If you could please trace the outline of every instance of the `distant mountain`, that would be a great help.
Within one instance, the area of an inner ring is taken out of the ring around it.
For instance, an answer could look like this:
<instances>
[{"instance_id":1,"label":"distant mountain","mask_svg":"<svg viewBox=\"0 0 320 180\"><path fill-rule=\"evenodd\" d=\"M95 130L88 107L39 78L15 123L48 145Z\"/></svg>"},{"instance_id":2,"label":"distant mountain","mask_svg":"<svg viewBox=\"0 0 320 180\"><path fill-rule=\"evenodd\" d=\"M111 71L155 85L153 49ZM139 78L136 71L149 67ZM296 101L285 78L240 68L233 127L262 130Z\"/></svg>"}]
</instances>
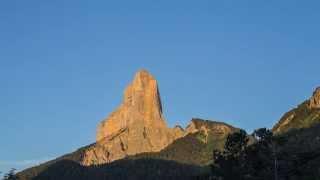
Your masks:
<instances>
[{"instance_id":1,"label":"distant mountain","mask_svg":"<svg viewBox=\"0 0 320 180\"><path fill-rule=\"evenodd\" d=\"M295 108L284 114L282 118L280 120L273 128L273 132L278 133L276 134L288 132L290 130L310 127L318 123L320 123L320 87L317 87L312 96L307 100L299 105Z\"/></svg>"}]
</instances>

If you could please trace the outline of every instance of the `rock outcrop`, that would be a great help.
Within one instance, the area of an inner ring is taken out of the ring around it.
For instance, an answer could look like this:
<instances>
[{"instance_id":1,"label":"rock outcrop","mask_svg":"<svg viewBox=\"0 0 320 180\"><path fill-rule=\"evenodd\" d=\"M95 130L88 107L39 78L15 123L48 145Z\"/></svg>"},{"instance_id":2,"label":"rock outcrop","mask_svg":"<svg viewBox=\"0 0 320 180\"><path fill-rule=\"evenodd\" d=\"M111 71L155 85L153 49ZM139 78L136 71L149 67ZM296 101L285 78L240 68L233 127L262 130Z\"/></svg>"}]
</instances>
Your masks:
<instances>
[{"instance_id":1,"label":"rock outcrop","mask_svg":"<svg viewBox=\"0 0 320 180\"><path fill-rule=\"evenodd\" d=\"M278 134L286 132L292 129L308 128L318 123L320 123L320 87L318 87L313 93L313 95L307 100L292 110L284 114L282 118L279 121L273 128L273 132Z\"/></svg>"},{"instance_id":2,"label":"rock outcrop","mask_svg":"<svg viewBox=\"0 0 320 180\"><path fill-rule=\"evenodd\" d=\"M239 131L240 129L232 126L226 123L208 120L205 120L197 118L193 118L188 125L185 130L178 126L175 127L184 133L182 137L176 140L159 152L145 153L139 154L128 158L137 159L143 158L154 159L161 159L179 162L179 163L205 166L212 163L212 154L214 150L222 151L224 147L226 140L229 135Z\"/></svg>"},{"instance_id":3,"label":"rock outcrop","mask_svg":"<svg viewBox=\"0 0 320 180\"><path fill-rule=\"evenodd\" d=\"M320 87L316 88L316 89L313 94L309 101L309 108L311 109L320 108Z\"/></svg>"},{"instance_id":4,"label":"rock outcrop","mask_svg":"<svg viewBox=\"0 0 320 180\"><path fill-rule=\"evenodd\" d=\"M144 152L155 152L159 151L184 134L182 129L178 128L168 128L162 113L162 106L157 82L154 77L145 70L141 70L136 74L132 83L125 89L123 101L119 108L115 111L98 126L96 144L86 151L82 164L84 165L101 164L123 158L130 155L133 155Z\"/></svg>"},{"instance_id":5,"label":"rock outcrop","mask_svg":"<svg viewBox=\"0 0 320 180\"><path fill-rule=\"evenodd\" d=\"M199 132L200 132L207 137L208 137L209 132L210 132L212 136L227 136L230 134L235 133L233 132L240 130L223 122L212 121L199 119L197 118L193 118L185 130L184 135L193 134Z\"/></svg>"}]
</instances>

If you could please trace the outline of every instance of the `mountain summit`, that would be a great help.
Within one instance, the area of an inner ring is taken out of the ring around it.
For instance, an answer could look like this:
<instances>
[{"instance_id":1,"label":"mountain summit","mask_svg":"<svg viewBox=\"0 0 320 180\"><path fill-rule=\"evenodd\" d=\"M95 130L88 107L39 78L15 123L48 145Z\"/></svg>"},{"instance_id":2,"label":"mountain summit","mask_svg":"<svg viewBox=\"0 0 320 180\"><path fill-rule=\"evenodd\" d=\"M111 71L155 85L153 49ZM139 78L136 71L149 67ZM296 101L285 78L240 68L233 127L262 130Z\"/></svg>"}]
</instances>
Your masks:
<instances>
[{"instance_id":1,"label":"mountain summit","mask_svg":"<svg viewBox=\"0 0 320 180\"><path fill-rule=\"evenodd\" d=\"M136 74L134 79L124 92L124 96L122 104L104 120L99 124L96 137L97 143L86 151L82 164L86 165L101 164L123 158L130 155L133 155L144 152L157 152L164 148L175 140L183 135L183 130L176 128L172 129L167 127L165 120L162 113L162 105L157 82L153 76L146 70L139 70Z\"/></svg>"},{"instance_id":2,"label":"mountain summit","mask_svg":"<svg viewBox=\"0 0 320 180\"><path fill-rule=\"evenodd\" d=\"M166 127L166 124L162 114L162 107L158 87L157 82L154 78L147 70L142 70L137 72L133 81L125 90L124 95L123 101L119 108L111 114L108 118L101 122L98 128L97 135L97 141L101 141L105 138L109 137L120 131L121 129L125 129L131 127L143 125L147 127L156 127L162 129Z\"/></svg>"}]
</instances>

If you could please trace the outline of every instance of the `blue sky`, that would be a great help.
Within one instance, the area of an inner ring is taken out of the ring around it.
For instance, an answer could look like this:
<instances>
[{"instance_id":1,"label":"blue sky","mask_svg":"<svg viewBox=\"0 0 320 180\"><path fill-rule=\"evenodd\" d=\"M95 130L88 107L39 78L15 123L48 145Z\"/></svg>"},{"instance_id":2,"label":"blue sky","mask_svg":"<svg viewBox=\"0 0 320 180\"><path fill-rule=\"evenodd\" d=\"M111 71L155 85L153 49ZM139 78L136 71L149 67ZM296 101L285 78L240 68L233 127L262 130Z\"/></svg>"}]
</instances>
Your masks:
<instances>
[{"instance_id":1,"label":"blue sky","mask_svg":"<svg viewBox=\"0 0 320 180\"><path fill-rule=\"evenodd\" d=\"M135 72L142 68L148 69L158 80L162 97L165 116L170 126L177 124L186 125L192 117L224 121L231 124L245 129L249 132L258 127L272 127L282 114L310 96L315 87L319 86L320 48L319 1L274 0L262 1L247 0L241 1L149 1L85 1L81 0L57 1L25 1L7 0L0 2L0 165L0 171L7 171L9 167L22 168L70 152L95 140L96 125L120 104L124 88L132 79Z\"/></svg>"}]
</instances>

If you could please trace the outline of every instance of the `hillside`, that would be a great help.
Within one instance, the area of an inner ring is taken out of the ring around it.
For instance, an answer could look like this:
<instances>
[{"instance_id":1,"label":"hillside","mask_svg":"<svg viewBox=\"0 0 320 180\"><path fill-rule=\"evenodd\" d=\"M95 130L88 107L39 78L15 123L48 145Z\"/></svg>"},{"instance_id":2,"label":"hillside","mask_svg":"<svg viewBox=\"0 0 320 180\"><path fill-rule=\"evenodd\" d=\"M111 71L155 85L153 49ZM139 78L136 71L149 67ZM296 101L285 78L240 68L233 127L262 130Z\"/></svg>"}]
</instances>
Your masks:
<instances>
[{"instance_id":1,"label":"hillside","mask_svg":"<svg viewBox=\"0 0 320 180\"><path fill-rule=\"evenodd\" d=\"M112 163L104 165L92 166L83 166L76 163L72 161L66 160L60 161L53 164L44 171L37 175L33 180L76 180L90 180L113 179L119 179L117 180L128 179L137 180L144 179L148 180L175 179L194 179L194 177L197 177L204 173L203 169L196 166L181 164L171 161L144 159L139 160L122 160L116 161Z\"/></svg>"},{"instance_id":2,"label":"hillside","mask_svg":"<svg viewBox=\"0 0 320 180\"><path fill-rule=\"evenodd\" d=\"M191 165L191 167L196 166L202 166L207 165L211 162L212 158L212 153L214 149L222 150L226 139L229 134L238 131L238 128L235 128L225 123L206 120L196 119L192 119L189 125L186 130L187 135L183 137L178 139L171 144L167 147L159 152L147 153L143 153L127 157L125 162L129 162L141 159L146 159L156 163L157 161L163 162L172 161L177 162L178 169L180 164ZM85 167L80 165L87 149L95 145L94 144L81 148L74 152L35 167L27 169L18 174L22 180L28 180L33 178L46 171L57 164L63 164L63 162L73 162L73 164L77 164L76 168L80 167L84 168ZM124 162L122 160L115 164L121 164ZM106 163L104 167L108 167ZM206 167L203 169L207 169Z\"/></svg>"},{"instance_id":3,"label":"hillside","mask_svg":"<svg viewBox=\"0 0 320 180\"><path fill-rule=\"evenodd\" d=\"M83 166L72 160L77 160L81 155L81 149L71 154L67 155L49 163L30 169L19 174L22 180L28 179L37 180L62 180L66 179L70 180L75 179L80 180L85 179L147 179L205 179L210 175L210 170L208 166L200 166L182 163L180 162L193 163L200 163L204 162L202 158L212 159L212 150L205 150L210 147L203 142L203 136L199 131L198 133L190 134L178 140L163 150L158 153L149 153L132 156L107 164L95 166ZM285 179L286 177L290 180L300 180L309 179L316 180L320 175L320 124L315 124L309 128L295 129L275 137L278 139L282 139L283 143L278 148L278 173L279 179ZM273 163L272 157L260 160L271 162L263 162L268 166L264 166L265 169L273 169ZM256 162L262 157L260 155L254 158ZM38 172L31 177L33 172Z\"/></svg>"},{"instance_id":4,"label":"hillside","mask_svg":"<svg viewBox=\"0 0 320 180\"><path fill-rule=\"evenodd\" d=\"M188 135L175 141L167 147L159 152L153 153L145 153L139 154L135 156L129 157L134 159L139 158L153 158L158 159L173 160L177 162L189 164L204 165L209 165L212 161L212 154L213 150L222 150L225 142L228 135L240 130L225 123L205 120L197 119L193 119L190 124L186 129L186 131L191 131Z\"/></svg>"},{"instance_id":5,"label":"hillside","mask_svg":"<svg viewBox=\"0 0 320 180\"><path fill-rule=\"evenodd\" d=\"M285 173L302 178L310 177L308 178L320 177L320 124L318 123L308 128L305 128L292 130L280 136L285 139L286 139L286 143L282 146L280 151L283 155L282 162L288 165L285 171Z\"/></svg>"},{"instance_id":6,"label":"hillside","mask_svg":"<svg viewBox=\"0 0 320 180\"><path fill-rule=\"evenodd\" d=\"M307 128L312 126L312 125L320 122L320 88L316 88L316 89L313 94L310 98L299 105L295 108L284 114L277 124L273 127L273 131L276 133L283 133L293 129Z\"/></svg>"}]
</instances>

